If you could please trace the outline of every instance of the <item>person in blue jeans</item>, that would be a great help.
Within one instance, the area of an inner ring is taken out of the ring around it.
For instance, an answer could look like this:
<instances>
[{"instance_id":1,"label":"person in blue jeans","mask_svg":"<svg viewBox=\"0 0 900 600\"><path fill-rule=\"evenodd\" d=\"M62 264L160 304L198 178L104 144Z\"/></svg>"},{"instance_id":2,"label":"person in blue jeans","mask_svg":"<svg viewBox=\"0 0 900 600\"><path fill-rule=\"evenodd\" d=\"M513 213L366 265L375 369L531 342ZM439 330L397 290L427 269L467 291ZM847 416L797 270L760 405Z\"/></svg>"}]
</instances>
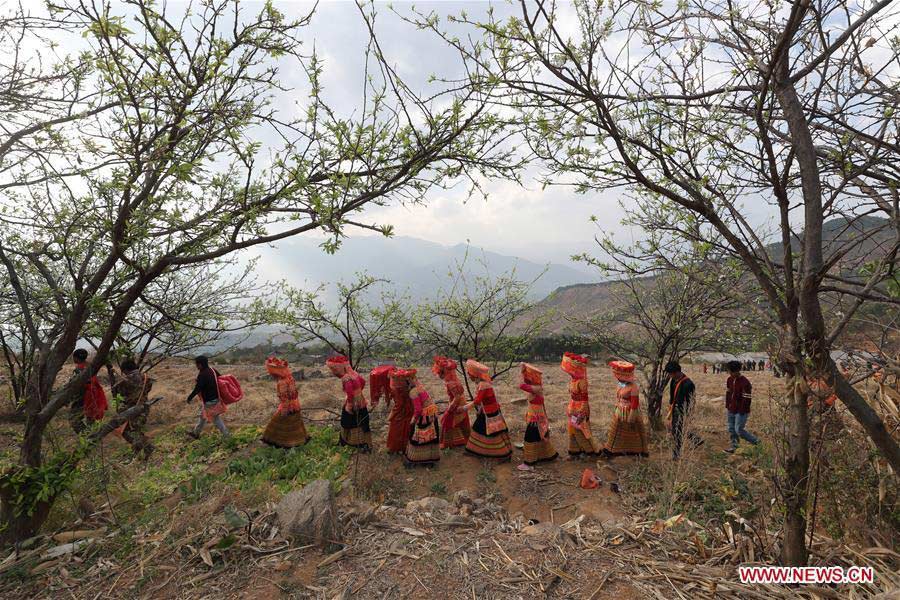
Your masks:
<instances>
[{"instance_id":1,"label":"person in blue jeans","mask_svg":"<svg viewBox=\"0 0 900 600\"><path fill-rule=\"evenodd\" d=\"M733 453L737 448L741 438L754 445L759 443L758 438L745 429L750 412L752 388L751 382L741 373L741 363L737 360L728 362L727 367L729 374L726 385L726 402L728 430L731 442L726 452Z\"/></svg>"},{"instance_id":2,"label":"person in blue jeans","mask_svg":"<svg viewBox=\"0 0 900 600\"><path fill-rule=\"evenodd\" d=\"M220 401L217 382L219 374L216 370L210 367L206 356L201 355L194 358L198 373L195 386L187 399L188 404L198 395L202 402L200 408L198 422L192 431L188 432L189 436L195 439L199 439L202 431L207 422L212 422L224 437L230 437L230 433L223 421L221 415L226 409L225 404Z\"/></svg>"}]
</instances>

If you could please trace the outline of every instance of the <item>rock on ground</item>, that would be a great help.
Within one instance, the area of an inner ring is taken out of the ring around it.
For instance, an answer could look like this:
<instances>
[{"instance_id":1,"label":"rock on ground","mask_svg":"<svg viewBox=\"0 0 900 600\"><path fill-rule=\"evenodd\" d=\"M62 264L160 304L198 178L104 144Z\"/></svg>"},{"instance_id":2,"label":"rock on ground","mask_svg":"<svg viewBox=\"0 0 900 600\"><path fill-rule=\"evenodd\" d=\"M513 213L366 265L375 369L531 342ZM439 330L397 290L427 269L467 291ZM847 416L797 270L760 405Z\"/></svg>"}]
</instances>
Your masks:
<instances>
[{"instance_id":1,"label":"rock on ground","mask_svg":"<svg viewBox=\"0 0 900 600\"><path fill-rule=\"evenodd\" d=\"M342 540L333 490L329 481L320 479L308 484L300 490L293 491L284 496L276 507L276 513L280 529L286 535L307 543L316 543L325 551L332 552L340 549Z\"/></svg>"},{"instance_id":2,"label":"rock on ground","mask_svg":"<svg viewBox=\"0 0 900 600\"><path fill-rule=\"evenodd\" d=\"M443 499L435 497L426 497L419 500L408 502L405 509L409 512L415 512L419 511L428 512L434 514L447 512L451 507L450 503Z\"/></svg>"}]
</instances>

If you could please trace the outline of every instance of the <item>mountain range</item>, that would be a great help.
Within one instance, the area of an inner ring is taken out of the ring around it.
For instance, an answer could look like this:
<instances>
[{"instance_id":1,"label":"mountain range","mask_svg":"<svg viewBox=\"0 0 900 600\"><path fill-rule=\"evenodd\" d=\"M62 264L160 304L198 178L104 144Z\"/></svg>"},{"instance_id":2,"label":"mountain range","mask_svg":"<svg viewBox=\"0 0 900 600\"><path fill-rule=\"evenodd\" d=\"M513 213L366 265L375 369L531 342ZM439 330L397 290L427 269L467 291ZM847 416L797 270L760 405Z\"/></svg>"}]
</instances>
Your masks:
<instances>
[{"instance_id":1,"label":"mountain range","mask_svg":"<svg viewBox=\"0 0 900 600\"><path fill-rule=\"evenodd\" d=\"M551 319L545 330L547 334L571 333L567 316L587 317L602 311L614 300L614 282L600 280L599 274L582 265L543 264L463 244L447 246L411 237L366 236L345 239L335 255L323 253L319 241L311 238L297 238L281 245L273 253L271 264L278 264L277 272L267 274L309 289L332 282L352 280L357 272L389 280L391 287L406 294L412 302L426 301L451 280L449 276L463 264L467 275L496 276L513 271L520 280L536 280L531 291L532 300L538 301L533 314L551 313ZM863 217L850 224L844 219L834 219L823 224L826 253L861 235L864 241L846 256L839 269L855 268L870 254L876 254L888 240L889 232L884 229L885 220L875 217ZM253 345L278 332L266 329L253 333L243 345ZM777 261L782 253L780 243L767 245L767 252ZM326 302L332 299L333 288L326 288Z\"/></svg>"},{"instance_id":2,"label":"mountain range","mask_svg":"<svg viewBox=\"0 0 900 600\"><path fill-rule=\"evenodd\" d=\"M550 263L543 264L465 244L447 246L411 237L360 236L345 239L336 253L327 255L314 238L297 238L277 247L278 278L309 289L325 284L341 281L350 282L358 272L388 280L393 288L408 295L412 301L419 302L434 296L435 291L450 284L450 274L458 272L461 266L467 276L487 275L493 277L514 271L517 278L526 281L536 280L531 291L532 299L544 298L558 288L578 283L595 282L600 278L591 268Z\"/></svg>"}]
</instances>

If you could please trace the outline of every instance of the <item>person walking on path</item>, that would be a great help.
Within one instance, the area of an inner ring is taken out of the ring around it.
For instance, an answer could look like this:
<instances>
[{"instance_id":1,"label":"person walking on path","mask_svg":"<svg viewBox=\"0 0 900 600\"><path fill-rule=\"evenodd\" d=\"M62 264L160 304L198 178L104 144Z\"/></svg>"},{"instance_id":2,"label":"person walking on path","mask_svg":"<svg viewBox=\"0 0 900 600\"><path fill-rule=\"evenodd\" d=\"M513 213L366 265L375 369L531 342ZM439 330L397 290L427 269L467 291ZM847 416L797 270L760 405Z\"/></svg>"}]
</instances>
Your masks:
<instances>
[{"instance_id":1,"label":"person walking on path","mask_svg":"<svg viewBox=\"0 0 900 600\"><path fill-rule=\"evenodd\" d=\"M138 414L128 419L124 425L121 434L122 438L131 445L135 455L146 461L154 450L154 446L145 432L149 408L147 402L149 393L155 381L146 374L141 372L133 359L127 358L120 363L123 377L112 386L114 396L120 396L116 412L120 413L139 405L143 405L144 409Z\"/></svg>"},{"instance_id":2,"label":"person walking on path","mask_svg":"<svg viewBox=\"0 0 900 600\"><path fill-rule=\"evenodd\" d=\"M759 444L758 438L749 432L745 428L750 412L752 386L750 382L741 372L739 361L730 361L727 366L729 374L726 384L726 396L727 424L730 437L730 447L725 451L732 454L737 448L741 437L753 445Z\"/></svg>"},{"instance_id":3,"label":"person walking on path","mask_svg":"<svg viewBox=\"0 0 900 600\"><path fill-rule=\"evenodd\" d=\"M271 355L265 362L265 367L268 373L276 382L276 393L278 401L278 407L270 419L262 435L262 442L275 447L287 449L301 446L307 443L310 439L304 424L297 386L287 361Z\"/></svg>"},{"instance_id":4,"label":"person walking on path","mask_svg":"<svg viewBox=\"0 0 900 600\"><path fill-rule=\"evenodd\" d=\"M368 453L371 449L371 433L368 403L363 393L366 384L365 379L356 372L351 366L348 357L341 355L336 355L326 359L326 365L333 375L341 380L341 387L345 397L340 418L341 431L340 444L350 446Z\"/></svg>"},{"instance_id":5,"label":"person walking on path","mask_svg":"<svg viewBox=\"0 0 900 600\"><path fill-rule=\"evenodd\" d=\"M680 364L676 361L669 361L666 365L664 370L669 378L670 406L669 413L671 421L671 429L673 437L673 460L677 460L680 456L684 437L686 421L689 417L692 409L695 395L695 386L693 382L682 370ZM702 445L705 441L692 431L686 434L695 447Z\"/></svg>"},{"instance_id":6,"label":"person walking on path","mask_svg":"<svg viewBox=\"0 0 900 600\"><path fill-rule=\"evenodd\" d=\"M219 374L214 368L210 367L207 356L200 355L195 358L195 364L198 371L195 386L185 402L189 403L199 395L202 402L197 423L193 430L187 434L194 439L199 439L203 429L207 423L212 422L224 437L230 437L230 433L223 421L221 416L227 409L226 405L220 401L217 381Z\"/></svg>"},{"instance_id":7,"label":"person walking on path","mask_svg":"<svg viewBox=\"0 0 900 600\"><path fill-rule=\"evenodd\" d=\"M421 466L434 466L441 459L440 444L440 429L438 421L438 408L418 379L416 369L399 370L409 382L409 395L414 408L414 413L411 424L408 443L404 453L406 467Z\"/></svg>"},{"instance_id":8,"label":"person walking on path","mask_svg":"<svg viewBox=\"0 0 900 600\"><path fill-rule=\"evenodd\" d=\"M570 458L577 458L585 455L592 456L600 454L602 450L600 443L592 434L590 416L587 370L588 358L571 352L564 352L560 368L569 375L571 379L568 385L570 400L566 410L569 441L568 451Z\"/></svg>"},{"instance_id":9,"label":"person walking on path","mask_svg":"<svg viewBox=\"0 0 900 600\"><path fill-rule=\"evenodd\" d=\"M518 387L527 394L528 406L525 417L526 424L523 447L524 461L517 469L522 470L529 470L534 464L554 460L559 456L550 439L550 426L545 406L542 383L542 372L536 367L527 363L521 363L521 374L522 382Z\"/></svg>"},{"instance_id":10,"label":"person walking on path","mask_svg":"<svg viewBox=\"0 0 900 600\"><path fill-rule=\"evenodd\" d=\"M627 361L616 360L608 362L618 386L615 407L604 451L607 456L628 455L638 455L646 457L649 453L649 439L639 403L639 388L635 379L635 365Z\"/></svg>"},{"instance_id":11,"label":"person walking on path","mask_svg":"<svg viewBox=\"0 0 900 600\"><path fill-rule=\"evenodd\" d=\"M474 406L477 407L477 416L471 428L465 451L478 457L505 460L509 460L512 454L512 445L507 424L502 414L500 405L496 397L491 381L489 367L473 359L468 359L465 364L465 371L470 380L477 382L477 392L474 400L466 404L462 409L467 411Z\"/></svg>"},{"instance_id":12,"label":"person walking on path","mask_svg":"<svg viewBox=\"0 0 900 600\"><path fill-rule=\"evenodd\" d=\"M471 428L468 413L462 409L466 405L465 391L457 376L457 362L444 356L435 356L432 368L432 372L444 381L449 403L440 420L440 445L441 449L466 446Z\"/></svg>"}]
</instances>

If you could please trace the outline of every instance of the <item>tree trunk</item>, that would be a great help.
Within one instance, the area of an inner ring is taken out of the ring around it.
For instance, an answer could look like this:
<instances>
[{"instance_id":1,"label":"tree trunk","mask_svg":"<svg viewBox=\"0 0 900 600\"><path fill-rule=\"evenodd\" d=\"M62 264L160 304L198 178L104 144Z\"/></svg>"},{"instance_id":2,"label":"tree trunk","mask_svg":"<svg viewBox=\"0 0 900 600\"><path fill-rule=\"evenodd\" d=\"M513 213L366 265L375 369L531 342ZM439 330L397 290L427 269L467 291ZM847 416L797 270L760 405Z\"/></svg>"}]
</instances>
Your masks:
<instances>
[{"instance_id":1,"label":"tree trunk","mask_svg":"<svg viewBox=\"0 0 900 600\"><path fill-rule=\"evenodd\" d=\"M653 365L653 376L648 382L646 395L648 420L654 431L663 431L667 428L662 416L663 395L665 387L665 383L660 381L661 365L663 364L661 361Z\"/></svg>"},{"instance_id":2,"label":"tree trunk","mask_svg":"<svg viewBox=\"0 0 900 600\"><path fill-rule=\"evenodd\" d=\"M662 393L657 389L651 389L647 395L647 405L648 419L653 430L658 431L664 431L666 427L662 417Z\"/></svg>"},{"instance_id":3,"label":"tree trunk","mask_svg":"<svg viewBox=\"0 0 900 600\"><path fill-rule=\"evenodd\" d=\"M807 566L806 531L806 510L809 463L809 425L807 413L807 401L806 386L801 375L795 375L791 382L789 400L786 447L784 466L786 479L783 492L785 507L785 520L781 559L782 564L789 566Z\"/></svg>"},{"instance_id":4,"label":"tree trunk","mask_svg":"<svg viewBox=\"0 0 900 600\"><path fill-rule=\"evenodd\" d=\"M883 421L862 396L845 378L831 360L831 370L833 377L835 394L865 430L869 437L889 464L895 473L900 473L900 448L887 429Z\"/></svg>"},{"instance_id":5,"label":"tree trunk","mask_svg":"<svg viewBox=\"0 0 900 600\"><path fill-rule=\"evenodd\" d=\"M46 500L36 502L33 506L19 507L16 501L18 495L9 478L25 469L37 467L41 464L41 442L45 427L37 419L32 417L26 429L26 436L22 446L22 464L14 467L5 472L0 480L0 520L2 532L0 536L0 543L18 542L34 536L45 522L54 503L61 490L57 489L55 494ZM62 460L56 461L60 469L75 469L80 461L97 443L127 420L146 410L161 398L157 397L145 404L137 405L114 415L95 431L88 435L86 445L77 447ZM43 485L45 480L41 477L40 481L31 482L27 480L21 485ZM36 494L27 494L33 498ZM46 468L53 464L48 462Z\"/></svg>"},{"instance_id":6,"label":"tree trunk","mask_svg":"<svg viewBox=\"0 0 900 600\"><path fill-rule=\"evenodd\" d=\"M12 496L14 491L8 486L0 486L0 522L4 526L0 536L0 545L4 546L23 541L36 535L47 519L55 498L50 499L36 504L31 515L25 514L16 514L15 506ZM15 466L12 471L19 468Z\"/></svg>"}]
</instances>

